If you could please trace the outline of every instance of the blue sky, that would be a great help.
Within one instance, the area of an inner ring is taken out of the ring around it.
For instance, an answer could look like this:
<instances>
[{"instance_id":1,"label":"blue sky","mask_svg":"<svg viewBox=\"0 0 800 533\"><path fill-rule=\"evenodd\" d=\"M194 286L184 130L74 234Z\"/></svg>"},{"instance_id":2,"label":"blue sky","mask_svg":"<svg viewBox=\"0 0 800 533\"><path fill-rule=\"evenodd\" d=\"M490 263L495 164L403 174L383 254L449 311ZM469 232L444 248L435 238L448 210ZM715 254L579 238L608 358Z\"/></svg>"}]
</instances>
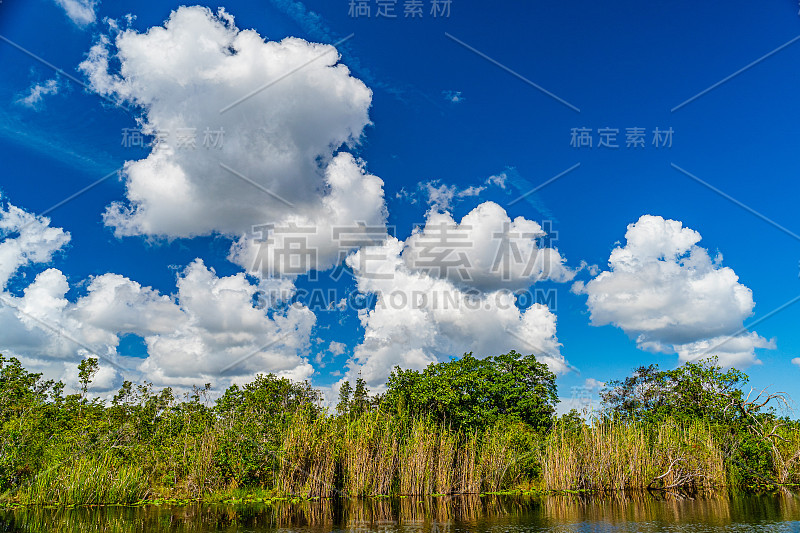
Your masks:
<instances>
[{"instance_id":1,"label":"blue sky","mask_svg":"<svg viewBox=\"0 0 800 533\"><path fill-rule=\"evenodd\" d=\"M423 18L405 18L403 0L396 2L397 19L376 18L377 2L371 2L371 17L350 17L348 1L227 2L202 4L215 14L220 7L235 18L236 31L254 29L264 40L277 41L289 36L330 45L350 36L338 49L351 77L369 87L368 124L353 109L366 101L343 96L342 111L329 120L353 121L358 141L337 145L329 155L353 153L367 173L381 178L387 225L401 242L439 211L457 221L487 201L499 205L511 220L550 221L559 238L553 243L570 274L528 285L557 294L550 311L557 323L555 337L545 335L563 360L559 381L561 395L569 398L572 387L623 377L635 366L656 362L667 368L679 364L678 349L652 347L705 342L767 317L752 328L760 337L748 354L733 357L759 387L770 385L799 397L798 374L800 303L767 316L800 293L800 240L793 210L798 187L797 134L800 43L787 44L800 34L798 6L790 1L767 6L741 1L702 5L689 2L451 2L449 16L431 17L429 0L423 1ZM120 90L89 79L88 70L78 68L101 38L109 40L110 72L119 73L115 26L140 33L161 25L181 3L98 2L70 18L63 6L52 0L10 1L0 4L0 35L30 53L1 41L0 140L3 202L37 215L130 161L146 160L151 148L122 146L122 129L136 127L146 108L121 99ZM199 258L220 279L247 272L247 264L228 260L233 234L227 213L206 224L202 213L180 223L213 228L195 237L174 229L121 236L103 214L112 202L126 202L125 175L115 175L47 214L50 228L63 228L72 238L42 261L27 261L7 280L6 295L20 300L37 274L54 267L68 280L67 303L78 306L92 279L113 273L182 305L175 278ZM275 370L328 387L362 369L377 387L389 361L413 366L446 356L441 347L486 347L479 339L462 339L439 324L435 339L412 353L386 339L374 360L364 336L379 335L404 318L398 314L362 321L355 310L321 309L308 305L314 320L297 318L298 342L285 348L294 355L265 356L238 377L260 370ZM625 265L608 266L612 249L626 246L626 228L635 222L644 236L671 229L646 215L678 221L703 237L692 245L706 249L712 261L704 266L723 286L692 301L696 273L687 265L658 290L673 291L667 303L639 300L645 311L622 312L609 303L609 290L645 290L655 282L639 260L624 277ZM209 372L182 374L156 367L166 355L141 368L148 349L142 339L167 334L152 325L116 331L107 325L78 339L94 350L105 342L121 367L163 384L179 386L215 377ZM356 289L357 274L334 281L324 272L292 278L295 288L334 290L337 299ZM80 357L74 346L56 354L32 356L39 368L69 381L66 368ZM156 88L139 86L139 97L154 103L186 88L177 71ZM24 357L24 319L10 322L1 349ZM725 305L747 287L756 306L728 316ZM329 125L299 107L296 115L309 135ZM282 106L277 85L247 104ZM590 128L593 147L571 146L573 128ZM626 147L626 128L644 128L644 147ZM599 147L601 128L617 129L617 148ZM671 146L653 146L653 129L673 130ZM152 53L130 69L150 76L158 56ZM46 94L49 80L58 88L37 102L23 101L38 84ZM595 270L579 268L582 262L619 276L593 284ZM60 319L93 322L88 299L84 311ZM647 315L669 326L641 326L632 315ZM428 191L439 188L455 196L444 204ZM519 201L519 197L572 167L569 172ZM306 91L296 75L280 83ZM109 389L122 378L122 370L106 376ZM251 86L231 88L231 98L246 94ZM506 176L502 186L486 183L491 176ZM738 282L720 274L725 267L736 274ZM58 75L33 54L67 73ZM150 122L172 120L164 111ZM376 287L361 279L362 293ZM220 361L234 353L227 344ZM265 310L269 318L286 310ZM3 237L18 238L13 227ZM159 299L150 293L146 306Z\"/></svg>"}]
</instances>

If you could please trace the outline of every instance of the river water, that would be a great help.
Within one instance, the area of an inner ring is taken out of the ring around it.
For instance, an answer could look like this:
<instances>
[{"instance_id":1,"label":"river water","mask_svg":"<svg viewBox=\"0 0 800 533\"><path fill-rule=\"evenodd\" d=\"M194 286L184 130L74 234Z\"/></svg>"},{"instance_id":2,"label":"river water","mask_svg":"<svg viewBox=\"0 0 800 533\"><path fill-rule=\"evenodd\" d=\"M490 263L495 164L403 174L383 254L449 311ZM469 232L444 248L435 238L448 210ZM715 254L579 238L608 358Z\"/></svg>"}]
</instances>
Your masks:
<instances>
[{"instance_id":1,"label":"river water","mask_svg":"<svg viewBox=\"0 0 800 533\"><path fill-rule=\"evenodd\" d=\"M544 497L474 496L323 501L298 503L264 503L241 505L211 505L80 508L64 509L32 508L0 511L0 531L51 532L169 532L173 533L238 532L395 532L399 533L446 532L566 532L644 533L655 532L688 533L800 532L800 498L791 494L700 497L694 498L646 494L605 497L554 496Z\"/></svg>"}]
</instances>

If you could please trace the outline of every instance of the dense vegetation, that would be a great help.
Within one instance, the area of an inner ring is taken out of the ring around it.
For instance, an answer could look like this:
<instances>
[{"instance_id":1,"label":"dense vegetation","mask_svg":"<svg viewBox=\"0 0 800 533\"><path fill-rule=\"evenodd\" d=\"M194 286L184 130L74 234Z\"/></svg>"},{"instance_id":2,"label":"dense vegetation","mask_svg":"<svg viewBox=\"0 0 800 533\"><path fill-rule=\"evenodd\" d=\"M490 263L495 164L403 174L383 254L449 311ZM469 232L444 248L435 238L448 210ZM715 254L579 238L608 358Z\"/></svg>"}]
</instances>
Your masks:
<instances>
[{"instance_id":1,"label":"dense vegetation","mask_svg":"<svg viewBox=\"0 0 800 533\"><path fill-rule=\"evenodd\" d=\"M210 385L178 399L170 389L155 390L152 385L125 382L117 394L105 402L88 395L98 362L90 358L79 364L80 392L66 395L63 383L42 380L41 375L26 371L16 359L0 357L0 491L7 502L67 504L122 503L160 497L210 497L256 490L303 496L470 493L518 488L552 490L611 490L624 489L693 490L730 486L766 489L800 483L800 425L773 410L785 398L778 394L744 394L747 376L736 370L723 371L713 360L687 364L664 372L654 365L637 369L631 377L607 385L603 392L603 410L585 421L577 411L557 418L555 376L533 357L512 353L477 360L471 354L418 371L394 369L384 395L370 396L364 380L343 384L335 412L321 408L319 393L308 385L264 374L245 386L232 386L212 402Z\"/></svg>"}]
</instances>

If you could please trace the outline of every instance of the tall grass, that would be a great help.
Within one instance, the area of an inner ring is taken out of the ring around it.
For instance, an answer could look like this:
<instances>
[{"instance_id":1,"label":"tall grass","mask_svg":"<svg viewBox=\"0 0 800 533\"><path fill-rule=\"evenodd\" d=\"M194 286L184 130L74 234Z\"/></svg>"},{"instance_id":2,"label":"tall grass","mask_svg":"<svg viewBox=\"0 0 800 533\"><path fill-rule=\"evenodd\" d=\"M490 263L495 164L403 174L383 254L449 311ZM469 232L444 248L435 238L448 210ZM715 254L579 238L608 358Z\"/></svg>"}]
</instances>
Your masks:
<instances>
[{"instance_id":1,"label":"tall grass","mask_svg":"<svg viewBox=\"0 0 800 533\"><path fill-rule=\"evenodd\" d=\"M800 484L800 431L793 431L784 427L777 427L773 432L775 435L770 448L775 479L780 484Z\"/></svg>"},{"instance_id":2,"label":"tall grass","mask_svg":"<svg viewBox=\"0 0 800 533\"><path fill-rule=\"evenodd\" d=\"M223 483L217 466L215 462L215 454L218 448L218 434L212 426L200 435L187 437L183 445L183 460L185 476L184 486L186 495L193 497L200 497L207 493L222 487Z\"/></svg>"},{"instance_id":3,"label":"tall grass","mask_svg":"<svg viewBox=\"0 0 800 533\"><path fill-rule=\"evenodd\" d=\"M334 419L323 417L314 420L301 416L292 420L281 450L278 486L280 491L307 496L330 496L338 494L364 496L392 494L415 495L477 493L483 490L494 491L509 487L523 475L517 460L520 455L531 455L529 450L520 449L511 437L514 433L499 425L481 432L461 432L425 419L413 419L400 422L377 410L358 417Z\"/></svg>"},{"instance_id":4,"label":"tall grass","mask_svg":"<svg viewBox=\"0 0 800 533\"><path fill-rule=\"evenodd\" d=\"M519 469L519 455L531 452L528 450L521 450L516 448L511 439L517 427L505 428L499 425L485 430L477 456L477 469L479 473L483 490L490 491L498 491L511 486L518 480L521 473Z\"/></svg>"},{"instance_id":5,"label":"tall grass","mask_svg":"<svg viewBox=\"0 0 800 533\"><path fill-rule=\"evenodd\" d=\"M121 464L106 454L98 458L90 457L80 457L43 471L27 486L22 488L18 494L21 503L28 504L87 505L92 504L120 504L133 503L143 499L148 495L149 478L140 466Z\"/></svg>"},{"instance_id":6,"label":"tall grass","mask_svg":"<svg viewBox=\"0 0 800 533\"><path fill-rule=\"evenodd\" d=\"M325 497L334 495L336 491L336 467L339 456L340 437L335 419L328 417L313 417L309 414L301 411L294 415L290 423L279 454L280 464L278 479L278 489L283 492L308 497L316 496Z\"/></svg>"},{"instance_id":7,"label":"tall grass","mask_svg":"<svg viewBox=\"0 0 800 533\"><path fill-rule=\"evenodd\" d=\"M399 488L400 493L409 495L430 494L434 493L434 485L436 473L435 464L436 443L437 439L436 431L428 421L416 420L412 424L409 432L401 446L401 456Z\"/></svg>"},{"instance_id":8,"label":"tall grass","mask_svg":"<svg viewBox=\"0 0 800 533\"><path fill-rule=\"evenodd\" d=\"M458 446L456 450L455 465L453 475L453 492L464 494L475 494L481 491L481 479L479 470L477 464L477 459L479 444L478 432L469 432L462 435Z\"/></svg>"},{"instance_id":9,"label":"tall grass","mask_svg":"<svg viewBox=\"0 0 800 533\"><path fill-rule=\"evenodd\" d=\"M393 484L399 461L399 443L390 419L379 410L346 422L343 432L342 459L343 492L353 496L363 496L389 494L393 489Z\"/></svg>"},{"instance_id":10,"label":"tall grass","mask_svg":"<svg viewBox=\"0 0 800 533\"><path fill-rule=\"evenodd\" d=\"M278 446L259 445L254 454L242 455L243 467L257 473L261 488L303 497L458 494L476 494L533 485L550 490L572 490L615 491L633 489L684 489L696 491L728 485L722 451L711 430L701 422L683 424L672 421L657 426L606 420L569 429L558 425L544 436L519 423L500 424L480 430L460 431L424 418L399 419L377 409L356 417L335 417L300 410L291 417L279 435ZM44 470L15 492L15 498L22 503L75 505L136 502L149 495L203 496L244 486L220 465L231 456L222 446L225 428L211 422L205 430L173 442L162 458L148 457L137 464L135 454L124 461L108 454L63 460L55 467ZM783 484L800 482L800 434L786 430L774 448L772 461L776 477ZM165 471L172 481L165 485Z\"/></svg>"},{"instance_id":11,"label":"tall grass","mask_svg":"<svg viewBox=\"0 0 800 533\"><path fill-rule=\"evenodd\" d=\"M542 478L545 488L556 490L595 490L606 491L653 488L698 490L726 485L725 470L722 453L708 428L700 422L681 424L671 421L656 427L649 427L639 423L624 423L613 421L598 421L591 425L584 425L576 431L558 427L548 436L541 455Z\"/></svg>"}]
</instances>

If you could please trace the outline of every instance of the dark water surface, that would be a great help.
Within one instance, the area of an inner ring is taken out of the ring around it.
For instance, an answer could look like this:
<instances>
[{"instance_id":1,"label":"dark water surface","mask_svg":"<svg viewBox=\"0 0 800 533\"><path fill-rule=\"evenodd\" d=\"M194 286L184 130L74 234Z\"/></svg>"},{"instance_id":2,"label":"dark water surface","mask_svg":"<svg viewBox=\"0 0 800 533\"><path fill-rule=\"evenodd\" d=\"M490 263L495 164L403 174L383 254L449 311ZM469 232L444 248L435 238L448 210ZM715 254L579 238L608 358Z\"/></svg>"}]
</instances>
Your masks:
<instances>
[{"instance_id":1,"label":"dark water surface","mask_svg":"<svg viewBox=\"0 0 800 533\"><path fill-rule=\"evenodd\" d=\"M427 532L668 532L683 533L800 532L800 500L797 495L725 496L694 498L668 497L639 494L633 496L595 497L588 498L567 496L531 497L471 496L377 500L318 501L297 504L199 505L180 507L105 507L97 508L0 510L0 531L55 532L217 532L374 532L396 533Z\"/></svg>"}]
</instances>

